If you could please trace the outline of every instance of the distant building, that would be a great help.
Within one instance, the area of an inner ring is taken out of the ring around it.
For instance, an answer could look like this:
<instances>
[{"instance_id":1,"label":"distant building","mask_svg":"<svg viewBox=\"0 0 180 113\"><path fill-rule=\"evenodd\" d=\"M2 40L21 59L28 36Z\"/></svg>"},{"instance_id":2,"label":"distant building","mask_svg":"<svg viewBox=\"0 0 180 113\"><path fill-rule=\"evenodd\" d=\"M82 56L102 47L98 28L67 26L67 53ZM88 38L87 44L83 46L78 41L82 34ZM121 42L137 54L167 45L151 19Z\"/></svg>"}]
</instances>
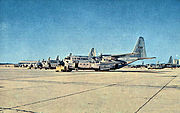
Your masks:
<instances>
[{"instance_id":1,"label":"distant building","mask_svg":"<svg viewBox=\"0 0 180 113\"><path fill-rule=\"evenodd\" d=\"M20 61L19 64L28 64L33 63L37 63L39 61Z\"/></svg>"},{"instance_id":2,"label":"distant building","mask_svg":"<svg viewBox=\"0 0 180 113\"><path fill-rule=\"evenodd\" d=\"M173 59L173 64L179 64L179 61L180 59Z\"/></svg>"},{"instance_id":3,"label":"distant building","mask_svg":"<svg viewBox=\"0 0 180 113\"><path fill-rule=\"evenodd\" d=\"M14 64L12 63L0 63L0 67L14 67Z\"/></svg>"}]
</instances>

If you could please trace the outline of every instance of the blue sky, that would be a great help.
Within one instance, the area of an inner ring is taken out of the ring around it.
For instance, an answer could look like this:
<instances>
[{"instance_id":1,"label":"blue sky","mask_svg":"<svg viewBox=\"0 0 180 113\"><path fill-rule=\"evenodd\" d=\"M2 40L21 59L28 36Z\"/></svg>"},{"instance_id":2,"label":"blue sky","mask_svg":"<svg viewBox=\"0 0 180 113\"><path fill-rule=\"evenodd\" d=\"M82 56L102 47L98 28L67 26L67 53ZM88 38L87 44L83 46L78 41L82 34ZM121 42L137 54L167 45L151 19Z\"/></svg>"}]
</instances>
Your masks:
<instances>
[{"instance_id":1,"label":"blue sky","mask_svg":"<svg viewBox=\"0 0 180 113\"><path fill-rule=\"evenodd\" d=\"M180 0L0 0L0 62L11 62L15 63L21 60L32 60L47 59L49 56L55 58L58 54L62 59L71 52L77 55L87 55L92 47L94 47L98 53L104 53L119 54L132 52L135 43L139 36L143 36L145 39L147 55L150 56L157 56L156 60L145 61L145 63L158 61L166 63L170 55L180 59Z\"/></svg>"}]
</instances>

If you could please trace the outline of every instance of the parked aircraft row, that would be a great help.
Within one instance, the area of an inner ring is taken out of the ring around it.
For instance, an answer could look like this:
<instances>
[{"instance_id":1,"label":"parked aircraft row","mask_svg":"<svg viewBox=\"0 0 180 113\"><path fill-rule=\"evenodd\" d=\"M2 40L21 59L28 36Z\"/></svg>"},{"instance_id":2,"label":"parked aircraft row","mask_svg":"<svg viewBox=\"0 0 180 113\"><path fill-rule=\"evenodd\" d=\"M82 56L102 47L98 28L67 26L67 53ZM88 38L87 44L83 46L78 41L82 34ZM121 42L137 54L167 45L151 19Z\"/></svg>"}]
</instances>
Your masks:
<instances>
[{"instance_id":1,"label":"parked aircraft row","mask_svg":"<svg viewBox=\"0 0 180 113\"><path fill-rule=\"evenodd\" d=\"M66 57L62 60L59 60L59 56L55 59L57 60L51 60L50 58L46 61L44 60L40 62L39 60L36 64L31 64L27 67L32 68L34 68L32 67L43 69L41 68L50 69L54 69L58 67L59 66L60 71L64 71L81 70L89 70L102 71L106 71L118 69L123 67L138 60L149 59L153 59L156 57L147 57L146 54L144 38L143 37L139 37L135 46L132 52L131 53L112 55L114 54L102 54L98 56L97 56L94 48L92 48L88 56L82 56L72 55L72 53Z\"/></svg>"},{"instance_id":2,"label":"parked aircraft row","mask_svg":"<svg viewBox=\"0 0 180 113\"><path fill-rule=\"evenodd\" d=\"M179 64L175 64L173 63L173 59L171 55L168 62L169 63L164 63L150 64L148 65L148 69L158 69L171 68L179 68L180 66Z\"/></svg>"},{"instance_id":3,"label":"parked aircraft row","mask_svg":"<svg viewBox=\"0 0 180 113\"><path fill-rule=\"evenodd\" d=\"M171 55L168 61L168 63L161 63L157 62L156 64L146 64L142 63L141 65L129 65L130 68L141 68L154 69L158 69L171 68L180 68L180 65L179 64L175 64L173 63L173 59Z\"/></svg>"}]
</instances>

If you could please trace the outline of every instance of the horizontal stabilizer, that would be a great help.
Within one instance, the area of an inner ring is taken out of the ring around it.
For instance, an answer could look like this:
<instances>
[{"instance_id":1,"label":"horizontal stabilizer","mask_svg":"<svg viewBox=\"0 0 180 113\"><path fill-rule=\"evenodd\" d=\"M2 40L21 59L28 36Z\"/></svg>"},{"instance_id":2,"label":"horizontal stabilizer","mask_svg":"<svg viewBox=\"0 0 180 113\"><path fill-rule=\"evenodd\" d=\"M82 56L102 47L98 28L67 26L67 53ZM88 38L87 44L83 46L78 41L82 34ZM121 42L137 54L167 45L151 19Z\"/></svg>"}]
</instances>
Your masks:
<instances>
[{"instance_id":1,"label":"horizontal stabilizer","mask_svg":"<svg viewBox=\"0 0 180 113\"><path fill-rule=\"evenodd\" d=\"M157 57L143 57L145 58L142 57L140 58L138 58L138 60L149 59L155 59Z\"/></svg>"},{"instance_id":2,"label":"horizontal stabilizer","mask_svg":"<svg viewBox=\"0 0 180 113\"><path fill-rule=\"evenodd\" d=\"M126 54L113 55L110 56L114 57L119 58L121 57L133 55L140 54L138 53L128 53Z\"/></svg>"}]
</instances>

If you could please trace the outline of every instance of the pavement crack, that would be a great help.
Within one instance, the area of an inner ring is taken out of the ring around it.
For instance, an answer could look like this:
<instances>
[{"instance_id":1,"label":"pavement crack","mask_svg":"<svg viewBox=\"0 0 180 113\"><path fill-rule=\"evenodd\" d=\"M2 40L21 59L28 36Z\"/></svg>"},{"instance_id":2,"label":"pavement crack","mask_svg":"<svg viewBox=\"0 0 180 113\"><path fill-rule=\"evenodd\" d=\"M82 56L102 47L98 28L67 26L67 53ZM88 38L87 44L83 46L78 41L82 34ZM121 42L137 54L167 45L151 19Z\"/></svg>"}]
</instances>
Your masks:
<instances>
[{"instance_id":1,"label":"pavement crack","mask_svg":"<svg viewBox=\"0 0 180 113\"><path fill-rule=\"evenodd\" d=\"M32 113L38 113L33 111L28 110L18 109L10 108L6 108L0 107L0 111L4 112L2 111L7 110L11 110L19 112L23 112Z\"/></svg>"},{"instance_id":2,"label":"pavement crack","mask_svg":"<svg viewBox=\"0 0 180 113\"><path fill-rule=\"evenodd\" d=\"M174 80L177 76L175 76L170 80L159 90L153 95L142 105L133 113L137 113L147 104L156 96L165 88L168 84Z\"/></svg>"},{"instance_id":3,"label":"pavement crack","mask_svg":"<svg viewBox=\"0 0 180 113\"><path fill-rule=\"evenodd\" d=\"M40 103L54 100L62 98L71 96L81 94L83 93L92 91L104 88L116 86L119 84L115 83L111 83L113 84L109 84L101 87L89 89L77 92L68 94L66 95L56 97L42 100L33 102L31 103L29 103L22 105L11 107L12 108L19 108L20 107L32 105ZM132 79L134 80L130 80L121 82L121 83L125 83L137 80L137 79ZM141 78L137 78L139 79Z\"/></svg>"},{"instance_id":4,"label":"pavement crack","mask_svg":"<svg viewBox=\"0 0 180 113\"><path fill-rule=\"evenodd\" d=\"M31 105L40 103L54 100L62 98L71 96L83 93L95 90L101 89L106 87L110 87L118 84L109 84L111 85L107 85L102 87L90 89L82 91L81 91L74 93L69 94L62 96L60 96L52 98L47 99L34 102L22 105L13 107L11 108L18 108L19 107Z\"/></svg>"}]
</instances>

